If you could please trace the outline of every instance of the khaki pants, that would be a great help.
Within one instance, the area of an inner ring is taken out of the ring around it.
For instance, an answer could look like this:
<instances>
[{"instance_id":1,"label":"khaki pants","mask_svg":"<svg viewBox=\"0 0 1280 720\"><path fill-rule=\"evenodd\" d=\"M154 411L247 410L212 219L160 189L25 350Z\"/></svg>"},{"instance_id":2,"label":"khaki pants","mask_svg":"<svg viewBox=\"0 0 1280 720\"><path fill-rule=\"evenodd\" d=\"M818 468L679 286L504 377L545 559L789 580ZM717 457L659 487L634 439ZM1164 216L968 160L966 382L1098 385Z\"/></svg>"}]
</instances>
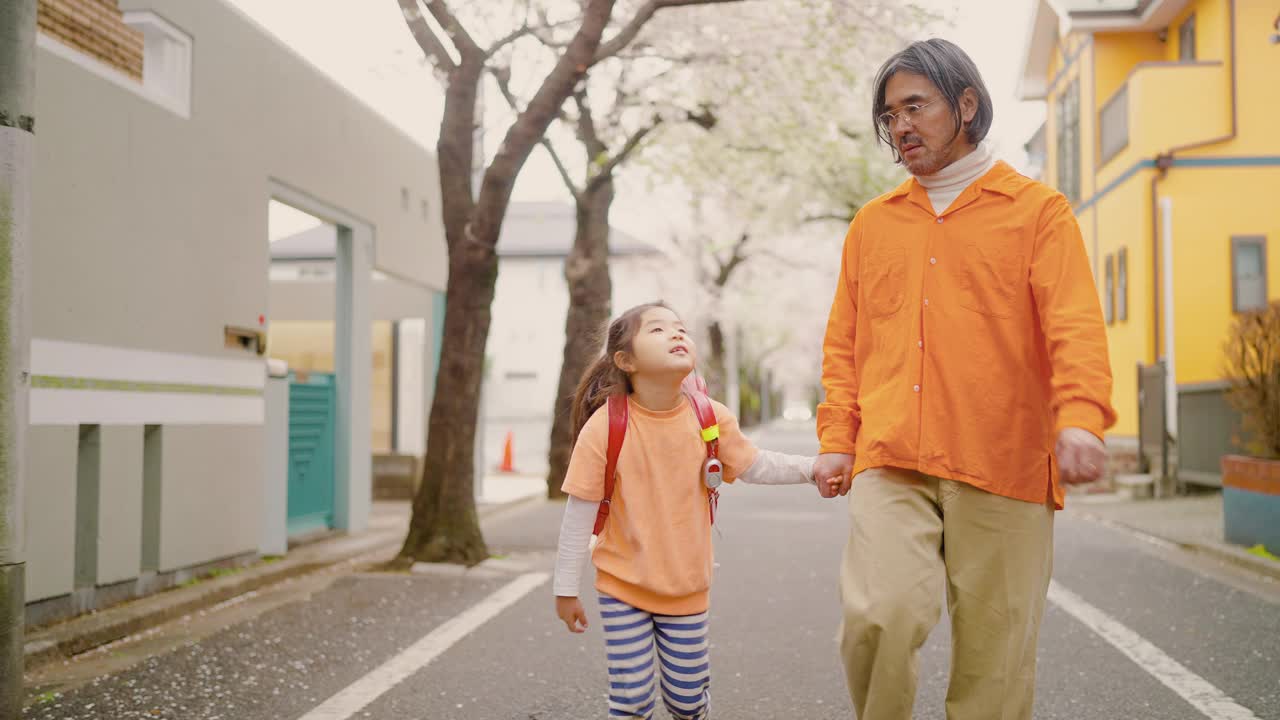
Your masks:
<instances>
[{"instance_id":1,"label":"khaki pants","mask_svg":"<svg viewBox=\"0 0 1280 720\"><path fill-rule=\"evenodd\" d=\"M947 604L953 627L950 683L946 699L947 720L1028 720L1032 717L1037 639L1052 568L1054 512L1050 504L1039 505L997 496L965 484L887 467L864 471L854 480L850 494L851 532L845 555L841 581L844 615L840 644L851 696L858 720L911 720L917 684L917 652L940 617L942 592L940 586L945 580Z\"/></svg>"}]
</instances>

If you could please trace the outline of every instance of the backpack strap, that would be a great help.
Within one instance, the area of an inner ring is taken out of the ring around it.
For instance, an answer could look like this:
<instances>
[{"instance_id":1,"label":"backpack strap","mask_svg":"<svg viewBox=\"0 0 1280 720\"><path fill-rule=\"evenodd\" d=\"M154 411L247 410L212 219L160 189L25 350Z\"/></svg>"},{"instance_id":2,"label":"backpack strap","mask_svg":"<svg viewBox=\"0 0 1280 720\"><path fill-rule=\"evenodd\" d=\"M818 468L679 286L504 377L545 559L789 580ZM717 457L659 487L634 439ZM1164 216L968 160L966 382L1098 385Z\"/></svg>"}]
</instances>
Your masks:
<instances>
[{"instance_id":1,"label":"backpack strap","mask_svg":"<svg viewBox=\"0 0 1280 720\"><path fill-rule=\"evenodd\" d=\"M690 392L686 390L685 394L693 408L702 430L702 439L707 445L707 454L709 458L718 458L718 442L720 435L718 421L708 395L703 391Z\"/></svg>"},{"instance_id":2,"label":"backpack strap","mask_svg":"<svg viewBox=\"0 0 1280 720\"><path fill-rule=\"evenodd\" d=\"M691 389L687 381L683 388L686 396L692 407L701 428L701 436L707 447L707 468L703 471L714 468L719 472L723 472L723 467L718 458L718 445L720 433L717 417L704 385L698 377L698 383ZM708 486L708 499L711 524L714 526L718 507L719 488Z\"/></svg>"},{"instance_id":3,"label":"backpack strap","mask_svg":"<svg viewBox=\"0 0 1280 720\"><path fill-rule=\"evenodd\" d=\"M616 467L628 424L628 396L615 394L608 397L609 431L604 483L604 496L599 506L594 528L593 535L600 536L610 512L612 495L614 491Z\"/></svg>"}]
</instances>

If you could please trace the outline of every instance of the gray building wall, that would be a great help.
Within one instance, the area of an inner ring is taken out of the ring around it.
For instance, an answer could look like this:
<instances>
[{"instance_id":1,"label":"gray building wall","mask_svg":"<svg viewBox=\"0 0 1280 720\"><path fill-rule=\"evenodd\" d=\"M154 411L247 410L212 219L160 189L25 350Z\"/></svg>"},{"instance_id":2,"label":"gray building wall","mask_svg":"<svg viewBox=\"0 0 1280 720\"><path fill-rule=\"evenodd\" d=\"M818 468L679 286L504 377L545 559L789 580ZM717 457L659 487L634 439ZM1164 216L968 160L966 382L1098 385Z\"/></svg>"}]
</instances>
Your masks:
<instances>
[{"instance_id":1,"label":"gray building wall","mask_svg":"<svg viewBox=\"0 0 1280 720\"><path fill-rule=\"evenodd\" d=\"M194 38L189 118L157 103L121 79L43 36L37 62L39 123L33 208L32 299L33 386L27 503L27 598L31 602L72 593L75 577L79 426L99 425L97 584L102 585L140 576L149 536L161 572L257 552L264 465L262 413L263 358L225 345L224 327L258 328L260 315L269 320L267 205L277 183L373 227L374 266L434 289L444 289L446 267L435 157L222 0L120 0L121 10L151 10ZM147 491L144 426L159 425L160 457ZM86 390L84 381L134 383ZM146 507L156 513L147 531Z\"/></svg>"},{"instance_id":2,"label":"gray building wall","mask_svg":"<svg viewBox=\"0 0 1280 720\"><path fill-rule=\"evenodd\" d=\"M262 496L261 481L264 458L261 427L229 426L176 426L163 429L160 556L159 571L164 572L256 551L259 537Z\"/></svg>"},{"instance_id":3,"label":"gray building wall","mask_svg":"<svg viewBox=\"0 0 1280 720\"><path fill-rule=\"evenodd\" d=\"M75 555L76 484L78 428L74 427L45 427L31 427L27 434L28 450L26 501L26 533L28 560L26 591L28 600L58 596L70 592L73 586Z\"/></svg>"},{"instance_id":4,"label":"gray building wall","mask_svg":"<svg viewBox=\"0 0 1280 720\"><path fill-rule=\"evenodd\" d=\"M143 426L108 426L101 429L99 481L98 553L97 582L102 585L114 584L137 577L140 571L142 559L143 459Z\"/></svg>"}]
</instances>

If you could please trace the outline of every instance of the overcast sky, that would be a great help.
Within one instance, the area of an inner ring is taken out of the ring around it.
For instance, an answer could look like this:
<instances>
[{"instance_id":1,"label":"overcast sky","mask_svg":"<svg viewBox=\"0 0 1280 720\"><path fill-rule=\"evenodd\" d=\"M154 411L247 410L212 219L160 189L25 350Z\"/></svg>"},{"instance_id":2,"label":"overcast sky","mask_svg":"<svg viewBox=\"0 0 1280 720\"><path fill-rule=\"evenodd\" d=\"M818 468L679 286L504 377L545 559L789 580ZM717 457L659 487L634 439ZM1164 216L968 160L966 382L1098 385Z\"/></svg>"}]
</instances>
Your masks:
<instances>
[{"instance_id":1,"label":"overcast sky","mask_svg":"<svg viewBox=\"0 0 1280 720\"><path fill-rule=\"evenodd\" d=\"M428 148L434 148L443 104L442 90L420 61L423 54L409 34L395 0L228 0L289 46ZM1016 86L1033 0L923 0L955 15L956 23L939 35L955 42L969 52L981 70L995 101L995 119L990 138L997 155L1022 168L1026 159L1021 147L1044 119L1043 104L1017 101ZM568 196L550 160L540 150L530 159L515 189L515 200L569 200ZM614 218L615 224L643 237L654 212L645 198L625 195L618 198Z\"/></svg>"}]
</instances>

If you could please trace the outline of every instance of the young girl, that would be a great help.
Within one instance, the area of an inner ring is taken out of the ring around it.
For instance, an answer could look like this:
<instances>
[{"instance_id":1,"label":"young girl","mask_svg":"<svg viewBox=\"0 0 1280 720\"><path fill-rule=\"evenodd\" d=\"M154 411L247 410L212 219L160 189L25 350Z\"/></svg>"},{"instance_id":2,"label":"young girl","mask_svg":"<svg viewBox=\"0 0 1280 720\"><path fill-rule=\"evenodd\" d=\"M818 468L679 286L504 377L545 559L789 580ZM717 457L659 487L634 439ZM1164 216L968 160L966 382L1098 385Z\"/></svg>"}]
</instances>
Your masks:
<instances>
[{"instance_id":1,"label":"young girl","mask_svg":"<svg viewBox=\"0 0 1280 720\"><path fill-rule=\"evenodd\" d=\"M604 491L609 438L609 395L627 395L627 428L617 462L609 514L593 551L610 678L609 717L651 719L660 697L673 718L707 718L709 700L708 611L712 569L712 494L701 472L709 454L697 413L682 391L682 381L695 370L696 351L680 318L661 302L630 309L609 326L606 351L582 379L573 404L573 422L577 438L563 489L569 496L561 531L554 583L557 613L571 632L584 633L588 623L579 595L579 574ZM711 402L719 428L719 458L724 464L724 480L763 484L811 484L813 458L758 451L741 432L736 419L724 405Z\"/></svg>"}]
</instances>

